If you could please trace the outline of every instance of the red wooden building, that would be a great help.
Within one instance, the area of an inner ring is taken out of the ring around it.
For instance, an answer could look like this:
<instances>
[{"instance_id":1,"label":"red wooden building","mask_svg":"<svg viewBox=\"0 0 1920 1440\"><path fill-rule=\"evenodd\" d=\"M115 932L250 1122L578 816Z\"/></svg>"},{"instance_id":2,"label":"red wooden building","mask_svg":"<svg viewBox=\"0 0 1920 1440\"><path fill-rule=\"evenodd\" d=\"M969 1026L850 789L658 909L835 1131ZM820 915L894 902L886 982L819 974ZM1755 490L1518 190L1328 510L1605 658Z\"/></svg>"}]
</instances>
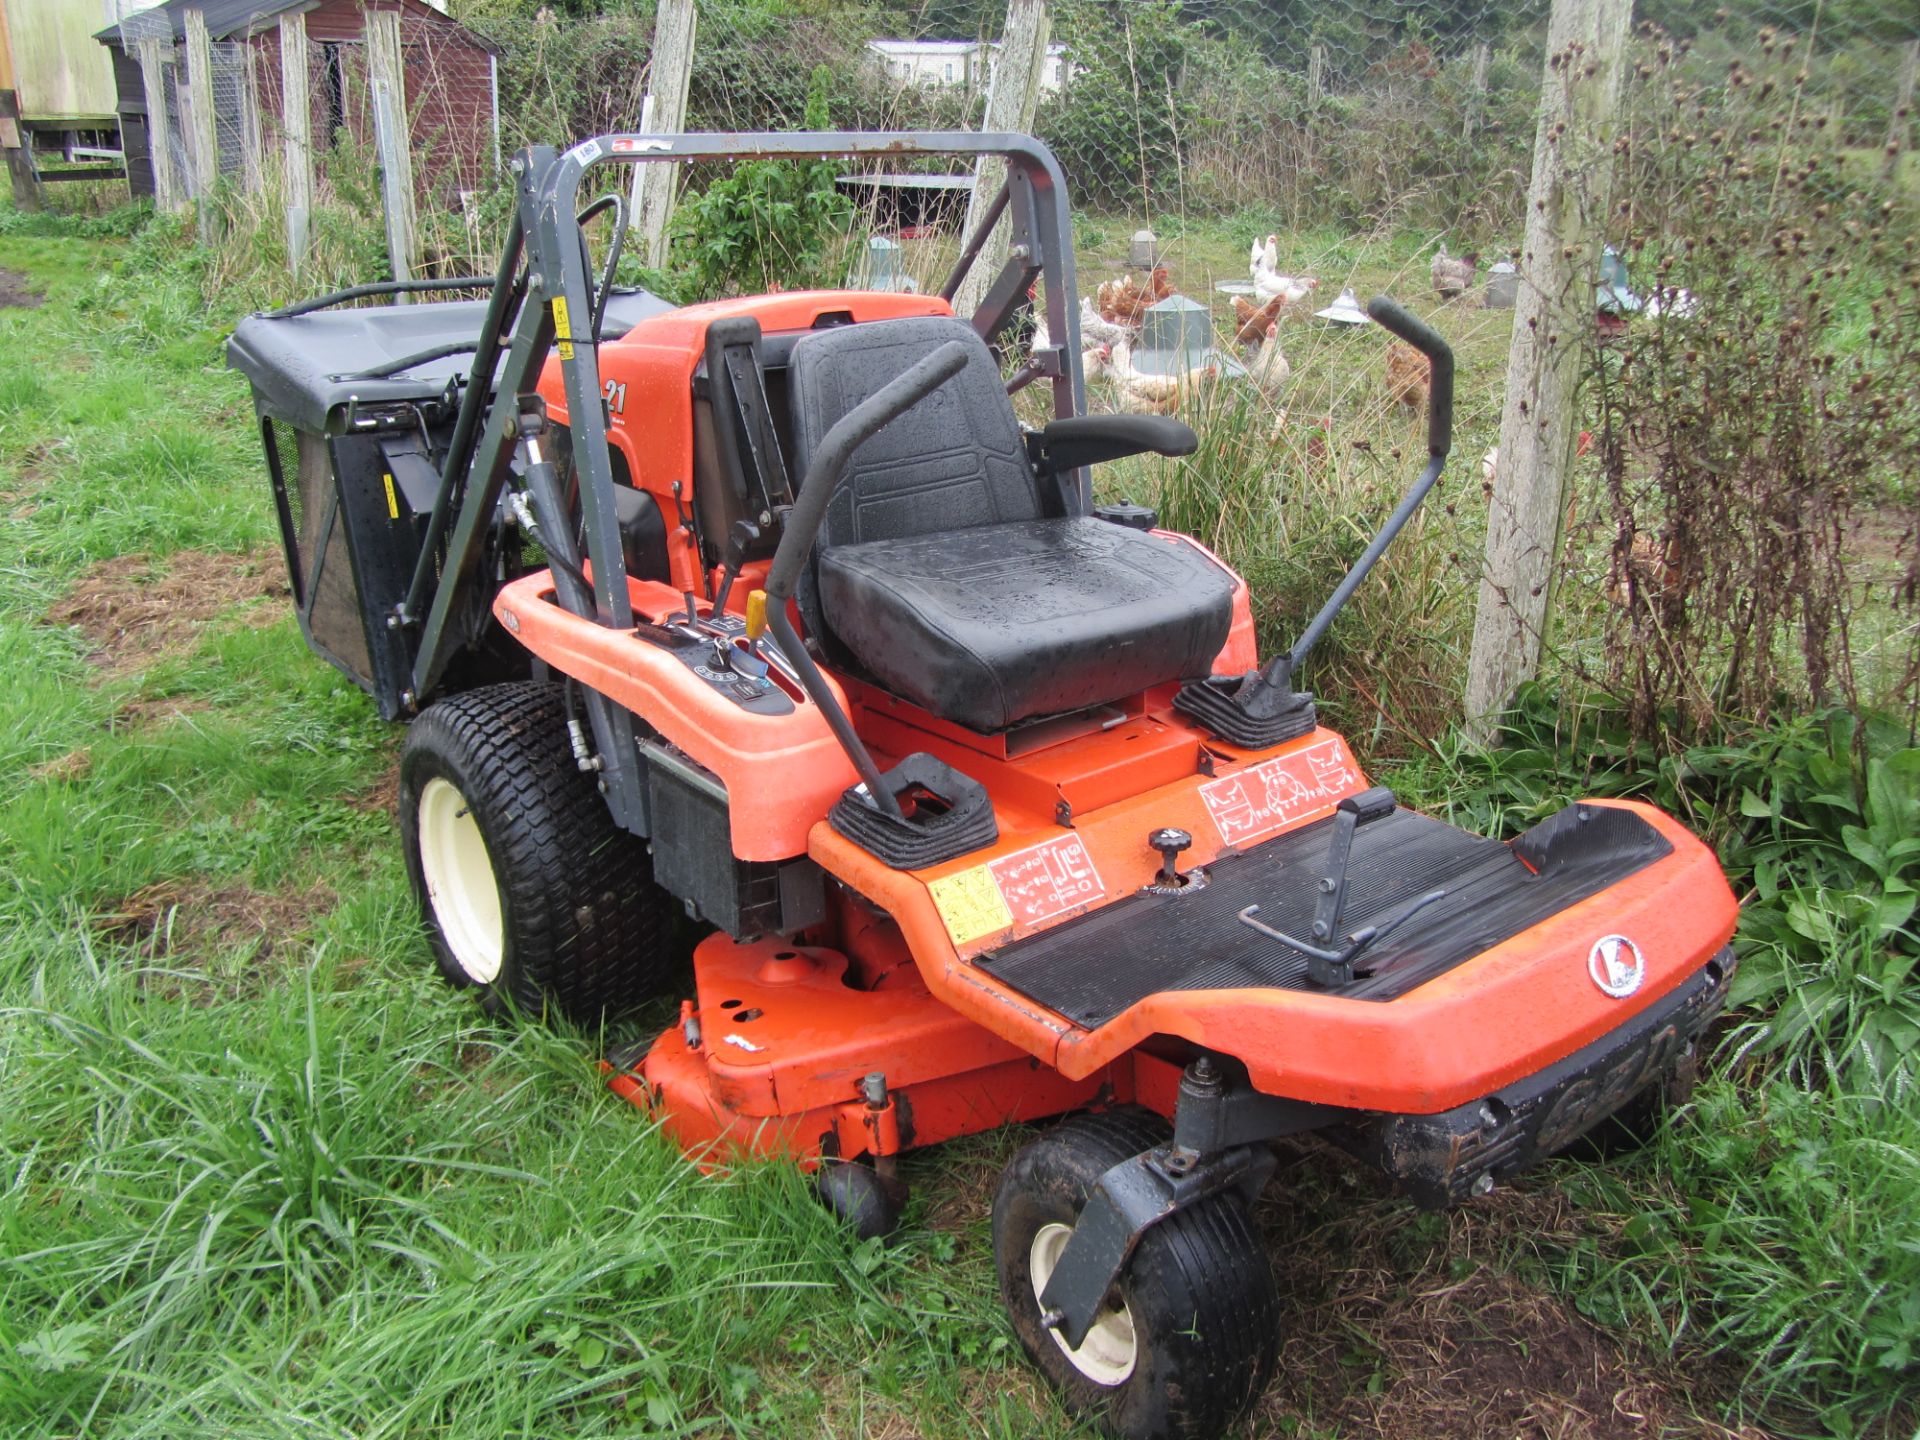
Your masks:
<instances>
[{"instance_id":1,"label":"red wooden building","mask_svg":"<svg viewBox=\"0 0 1920 1440\"><path fill-rule=\"evenodd\" d=\"M96 35L112 52L129 183L134 196L153 196L154 183L144 87L129 33L150 34L163 23L163 48L172 77L166 88L174 144L179 146L184 108L186 16L193 9L203 13L214 48L215 111L222 171L238 170L250 143L273 155L281 144L282 84L279 23L293 15L306 25L309 61L310 134L319 153L345 140L372 150L373 138L366 52L367 16L374 10L399 11L406 93L415 181L424 202L452 207L462 192L479 189L498 162L498 52L492 43L421 0L167 0L162 4ZM258 118L257 142L246 118L249 106Z\"/></svg>"}]
</instances>

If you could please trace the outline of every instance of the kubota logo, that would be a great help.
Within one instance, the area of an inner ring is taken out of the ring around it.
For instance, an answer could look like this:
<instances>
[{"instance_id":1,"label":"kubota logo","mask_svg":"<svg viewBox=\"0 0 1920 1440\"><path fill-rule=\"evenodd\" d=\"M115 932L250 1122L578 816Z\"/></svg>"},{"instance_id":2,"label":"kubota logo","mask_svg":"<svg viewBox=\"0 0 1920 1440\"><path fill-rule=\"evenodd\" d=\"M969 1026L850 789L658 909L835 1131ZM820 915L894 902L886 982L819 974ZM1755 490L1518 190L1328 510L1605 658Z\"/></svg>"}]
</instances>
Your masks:
<instances>
[{"instance_id":1,"label":"kubota logo","mask_svg":"<svg viewBox=\"0 0 1920 1440\"><path fill-rule=\"evenodd\" d=\"M1602 992L1613 998L1625 998L1637 991L1645 977L1645 959L1635 942L1622 935L1607 935L1594 943L1590 952L1588 966L1591 978Z\"/></svg>"}]
</instances>

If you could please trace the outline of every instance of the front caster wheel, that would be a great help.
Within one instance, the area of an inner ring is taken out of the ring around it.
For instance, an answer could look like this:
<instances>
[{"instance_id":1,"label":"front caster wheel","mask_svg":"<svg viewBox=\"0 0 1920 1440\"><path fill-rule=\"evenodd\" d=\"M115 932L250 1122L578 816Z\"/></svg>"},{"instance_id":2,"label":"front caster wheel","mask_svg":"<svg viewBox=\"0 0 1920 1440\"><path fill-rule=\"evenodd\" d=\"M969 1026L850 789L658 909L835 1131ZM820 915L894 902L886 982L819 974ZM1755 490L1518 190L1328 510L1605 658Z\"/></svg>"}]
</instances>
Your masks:
<instances>
[{"instance_id":1,"label":"front caster wheel","mask_svg":"<svg viewBox=\"0 0 1920 1440\"><path fill-rule=\"evenodd\" d=\"M1022 1346L1069 1407L1124 1440L1214 1440L1250 1406L1267 1384L1277 1350L1279 1307L1268 1262L1237 1195L1218 1194L1181 1211L1144 1233L1094 1329L1074 1348L1041 1321L1041 1294L1088 1198L1106 1169L1168 1140L1165 1122L1143 1110L1123 1109L1071 1117L1018 1153L1002 1175L993 1207L993 1236L1001 1293Z\"/></svg>"},{"instance_id":2,"label":"front caster wheel","mask_svg":"<svg viewBox=\"0 0 1920 1440\"><path fill-rule=\"evenodd\" d=\"M874 1167L854 1161L824 1160L815 1174L815 1191L822 1204L862 1240L890 1237L897 1228L905 1205L906 1187L893 1177L880 1175Z\"/></svg>"}]
</instances>

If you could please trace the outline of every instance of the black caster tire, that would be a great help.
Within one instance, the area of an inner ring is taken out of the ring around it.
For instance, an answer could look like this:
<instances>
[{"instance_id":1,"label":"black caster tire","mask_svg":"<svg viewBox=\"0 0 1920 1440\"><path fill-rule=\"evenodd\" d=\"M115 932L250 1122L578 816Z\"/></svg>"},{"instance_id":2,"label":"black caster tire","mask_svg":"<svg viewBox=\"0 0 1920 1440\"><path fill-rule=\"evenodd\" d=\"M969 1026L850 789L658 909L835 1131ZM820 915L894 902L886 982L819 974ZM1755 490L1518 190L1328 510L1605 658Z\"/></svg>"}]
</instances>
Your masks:
<instances>
[{"instance_id":1,"label":"black caster tire","mask_svg":"<svg viewBox=\"0 0 1920 1440\"><path fill-rule=\"evenodd\" d=\"M890 1238L897 1229L904 1209L905 1187L880 1175L871 1166L856 1162L825 1160L820 1164L814 1178L816 1196L829 1211L861 1240Z\"/></svg>"},{"instance_id":2,"label":"black caster tire","mask_svg":"<svg viewBox=\"0 0 1920 1440\"><path fill-rule=\"evenodd\" d=\"M568 741L564 693L551 683L519 682L467 691L432 705L412 723L401 751L398 816L407 868L441 976L457 988L472 990L490 1014L556 1015L588 1026L624 1012L653 996L666 976L674 914L670 898L653 883L646 843L615 825L592 777L579 771Z\"/></svg>"},{"instance_id":3,"label":"black caster tire","mask_svg":"<svg viewBox=\"0 0 1920 1440\"><path fill-rule=\"evenodd\" d=\"M1021 1345L1071 1410L1124 1440L1214 1440L1250 1408L1271 1377L1278 1345L1279 1305L1269 1264L1239 1196L1226 1192L1189 1207L1145 1232L1115 1290L1114 1303L1075 1352L1042 1323L1039 1295L1090 1193L1105 1170L1169 1139L1166 1123L1149 1112L1129 1108L1073 1116L1019 1152L1003 1172L992 1209L995 1256L1002 1297Z\"/></svg>"}]
</instances>

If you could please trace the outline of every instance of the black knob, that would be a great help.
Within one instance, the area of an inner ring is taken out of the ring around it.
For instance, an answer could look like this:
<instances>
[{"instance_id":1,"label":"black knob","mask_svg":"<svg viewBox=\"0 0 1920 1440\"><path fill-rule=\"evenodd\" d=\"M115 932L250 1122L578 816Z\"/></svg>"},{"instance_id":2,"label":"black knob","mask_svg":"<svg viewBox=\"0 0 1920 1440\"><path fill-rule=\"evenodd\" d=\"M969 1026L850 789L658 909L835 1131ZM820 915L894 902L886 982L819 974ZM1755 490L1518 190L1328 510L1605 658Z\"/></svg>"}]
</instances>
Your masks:
<instances>
[{"instance_id":1,"label":"black knob","mask_svg":"<svg viewBox=\"0 0 1920 1440\"><path fill-rule=\"evenodd\" d=\"M1194 843L1191 833L1172 827L1163 827L1150 833L1147 840L1150 847L1160 853L1163 861L1158 883L1175 886L1181 882L1177 866L1177 857Z\"/></svg>"}]
</instances>

